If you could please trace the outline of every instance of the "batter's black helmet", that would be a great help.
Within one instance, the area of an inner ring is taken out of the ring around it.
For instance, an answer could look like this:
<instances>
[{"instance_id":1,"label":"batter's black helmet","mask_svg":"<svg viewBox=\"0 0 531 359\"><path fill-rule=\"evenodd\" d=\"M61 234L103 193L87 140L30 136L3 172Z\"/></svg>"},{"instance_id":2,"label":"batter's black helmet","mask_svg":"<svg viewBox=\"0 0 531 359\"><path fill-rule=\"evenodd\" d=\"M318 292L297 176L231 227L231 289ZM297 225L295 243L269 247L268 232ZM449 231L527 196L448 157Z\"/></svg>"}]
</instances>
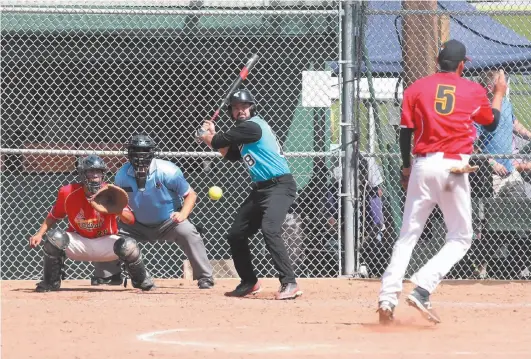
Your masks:
<instances>
[{"instance_id":1,"label":"batter's black helmet","mask_svg":"<svg viewBox=\"0 0 531 359\"><path fill-rule=\"evenodd\" d=\"M87 186L88 190L92 193L96 193L101 187L103 179L103 175L107 172L107 167L103 159L96 155L92 154L80 160L78 167L78 171L79 179L81 183ZM88 178L86 174L88 170L102 170L102 177L100 181L92 181Z\"/></svg>"},{"instance_id":2,"label":"batter's black helmet","mask_svg":"<svg viewBox=\"0 0 531 359\"><path fill-rule=\"evenodd\" d=\"M251 117L255 115L257 108L256 102L254 98L251 93L247 90L245 89L241 89L243 90L238 90L231 94L229 98L229 103L227 107L228 113L229 111L229 115L232 119L232 105L236 103L249 103L253 105L250 110Z\"/></svg>"}]
</instances>

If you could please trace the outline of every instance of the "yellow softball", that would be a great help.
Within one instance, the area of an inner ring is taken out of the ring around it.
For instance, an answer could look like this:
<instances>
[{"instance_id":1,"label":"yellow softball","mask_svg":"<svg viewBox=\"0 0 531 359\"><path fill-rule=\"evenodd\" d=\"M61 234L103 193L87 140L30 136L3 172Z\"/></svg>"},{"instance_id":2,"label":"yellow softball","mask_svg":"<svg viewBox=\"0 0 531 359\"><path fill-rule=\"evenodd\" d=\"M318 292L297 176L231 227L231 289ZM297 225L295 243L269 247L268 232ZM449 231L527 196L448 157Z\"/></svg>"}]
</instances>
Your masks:
<instances>
[{"instance_id":1,"label":"yellow softball","mask_svg":"<svg viewBox=\"0 0 531 359\"><path fill-rule=\"evenodd\" d=\"M220 187L216 186L211 186L208 192L210 199L214 200L218 200L222 197L223 193L222 189Z\"/></svg>"}]
</instances>

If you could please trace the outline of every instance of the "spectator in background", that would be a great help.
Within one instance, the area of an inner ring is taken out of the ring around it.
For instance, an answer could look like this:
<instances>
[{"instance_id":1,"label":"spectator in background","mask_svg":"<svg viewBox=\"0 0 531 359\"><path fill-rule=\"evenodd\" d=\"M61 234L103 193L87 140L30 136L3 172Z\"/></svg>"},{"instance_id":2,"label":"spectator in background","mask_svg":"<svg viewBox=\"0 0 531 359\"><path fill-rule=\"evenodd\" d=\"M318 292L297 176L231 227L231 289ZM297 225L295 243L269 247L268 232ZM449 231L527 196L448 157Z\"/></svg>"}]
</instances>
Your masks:
<instances>
[{"instance_id":1,"label":"spectator in background","mask_svg":"<svg viewBox=\"0 0 531 359\"><path fill-rule=\"evenodd\" d=\"M480 126L478 126L478 133L481 151L486 154L509 155L513 154L513 134L527 140L531 140L531 131L527 130L516 118L514 114L512 105L507 97L504 97L502 104L500 121L498 128L494 131L489 133ZM488 161L493 171L492 179L494 195L500 197L523 197L526 195L524 182L521 175L511 159L505 158L490 158ZM481 72L478 81L487 91L490 100L492 100L493 95L492 91L496 78L498 72L493 70Z\"/></svg>"},{"instance_id":2,"label":"spectator in background","mask_svg":"<svg viewBox=\"0 0 531 359\"><path fill-rule=\"evenodd\" d=\"M526 196L531 199L531 158L522 159L524 158L517 158L513 160L513 164L516 170L519 171L524 181ZM515 138L513 149L513 154L522 154L531 155L531 142L529 142L525 145L520 146L516 144L517 142ZM524 142L521 138L519 142Z\"/></svg>"}]
</instances>

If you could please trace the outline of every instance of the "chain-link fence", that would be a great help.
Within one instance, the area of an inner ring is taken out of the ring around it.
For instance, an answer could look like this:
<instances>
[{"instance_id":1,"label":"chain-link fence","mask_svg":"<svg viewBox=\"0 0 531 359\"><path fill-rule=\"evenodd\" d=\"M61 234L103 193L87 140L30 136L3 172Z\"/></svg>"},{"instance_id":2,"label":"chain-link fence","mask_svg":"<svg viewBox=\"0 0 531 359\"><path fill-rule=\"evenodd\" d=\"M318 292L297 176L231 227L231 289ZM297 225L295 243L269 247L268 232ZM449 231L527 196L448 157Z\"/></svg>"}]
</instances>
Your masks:
<instances>
[{"instance_id":1,"label":"chain-link fence","mask_svg":"<svg viewBox=\"0 0 531 359\"><path fill-rule=\"evenodd\" d=\"M496 2L376 1L361 2L248 0L244 1L165 1L149 6L138 0L98 2L50 0L35 2L10 0L1 8L1 219L2 279L38 279L41 274L41 252L27 248L28 237L36 232L54 201L59 187L76 180L75 163L80 156L94 152L104 157L110 167L109 182L125 159L121 146L135 133L142 130L155 138L161 150L160 157L178 164L200 197L191 219L201 228L210 259L230 259L225 236L236 209L246 196L250 181L243 164L230 164L194 141L194 132L204 119L210 116L241 67L254 52L261 58L244 85L257 97L259 112L276 131L298 185L299 195L283 228L298 277L331 277L348 274L377 277L383 273L401 225L404 193L399 184L400 159L397 138L402 90L417 78L435 72L435 57L440 44L449 37L464 41L473 60L464 75L475 79L487 69L504 68L510 76L510 100L519 125L531 130L531 53L531 3L527 1ZM531 259L529 191L531 174L531 157L528 143L509 130L505 138L511 145L511 152L485 151L485 140L478 138L478 173L471 177L473 186L474 228L477 237L467 256L449 273L454 278L485 276L508 279L524 278ZM143 245L150 269L156 277L181 277L184 257L178 246L161 243ZM438 209L430 217L414 254L410 274L436 252L444 241L445 226ZM252 240L255 265L260 276L276 275L259 234ZM92 272L91 264L67 262L69 278L87 278ZM499 176L499 158L512 159L516 171ZM206 195L211 185L223 187L224 197L213 203ZM233 125L225 113L218 121L221 131ZM506 191L496 190L497 176L510 185ZM355 219L342 217L352 203ZM354 248L355 262L349 261L350 248ZM522 191L512 190L514 182L521 184ZM354 92L344 91L355 83Z\"/></svg>"},{"instance_id":2,"label":"chain-link fence","mask_svg":"<svg viewBox=\"0 0 531 359\"><path fill-rule=\"evenodd\" d=\"M361 161L360 166L360 200L362 211L358 239L360 275L379 277L385 269L402 223L402 214L405 195L399 183L400 159L398 141L402 90L421 77L436 72L436 57L441 43L453 37L463 42L472 61L466 65L464 77L484 84L491 70L504 69L509 79L509 91L503 106L499 128L491 135L479 126L473 163L479 166L479 172L470 175L472 192L474 239L472 247L464 258L450 271L449 278L479 278L520 279L529 278L531 263L531 101L531 1L456 2L432 1L411 1L406 3L394 2L370 2L363 7L365 21L362 28L365 42L358 55L361 74L359 108ZM437 207L429 218L415 250L408 271L409 276L436 253L445 242L446 229L441 211Z\"/></svg>"},{"instance_id":3,"label":"chain-link fence","mask_svg":"<svg viewBox=\"0 0 531 359\"><path fill-rule=\"evenodd\" d=\"M257 53L261 57L244 85L257 99L259 113L272 127L281 142L298 185L299 195L285 224L284 234L299 276L326 277L340 275L338 218L326 216L328 203L337 203L339 189L332 180L331 166L338 163L338 151L330 152L330 122L332 101L339 101L326 91L315 92L319 87L327 88L332 77L328 63L339 58L339 30L340 6L337 2L317 1L277 2L273 1L166 1L147 7L136 1L111 2L80 2L58 1L39 2L12 1L1 10L2 161L2 279L35 279L41 276L41 250L28 249L28 238L37 231L55 200L60 186L76 181L75 162L83 154L94 152L104 157L111 170L108 175L110 182L125 158L122 148L131 135L143 131L155 139L161 151L160 157L177 163L200 197L191 218L202 230L209 257L214 260L231 258L225 236L236 210L249 192L250 179L244 166L223 161L205 146L195 143L195 132L205 118L210 118L231 83L252 54ZM143 245L148 265L154 276L163 278L181 276L184 256L178 246L158 243ZM275 272L262 239L259 235L252 239L254 261L259 276L274 276ZM67 262L67 278L87 278L92 272L91 264ZM208 187L218 185L224 190L224 198L215 202L208 199ZM222 131L233 125L226 113L217 122ZM68 226L65 219L60 227Z\"/></svg>"}]
</instances>

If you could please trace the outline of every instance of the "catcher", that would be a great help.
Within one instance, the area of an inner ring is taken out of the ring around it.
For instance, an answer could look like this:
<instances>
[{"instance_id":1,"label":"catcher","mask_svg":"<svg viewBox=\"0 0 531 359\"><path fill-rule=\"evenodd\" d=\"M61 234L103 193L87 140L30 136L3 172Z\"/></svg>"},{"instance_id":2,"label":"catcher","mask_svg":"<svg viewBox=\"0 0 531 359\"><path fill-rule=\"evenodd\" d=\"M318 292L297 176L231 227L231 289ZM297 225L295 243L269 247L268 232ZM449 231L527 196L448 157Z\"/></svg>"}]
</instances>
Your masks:
<instances>
[{"instance_id":1,"label":"catcher","mask_svg":"<svg viewBox=\"0 0 531 359\"><path fill-rule=\"evenodd\" d=\"M68 184L59 189L57 200L41 226L38 232L29 239L30 247L35 248L43 241L43 280L37 284L36 292L45 292L58 290L64 277L64 266L66 257L76 261L113 262L116 272L114 276L119 275L121 284L121 268L116 265L116 260L120 260L129 274L133 287L148 291L154 286L153 282L144 265L141 253L135 240L118 237L117 216L124 223L134 223L134 216L127 204L127 194L122 190L111 185L107 185L103 181L107 168L103 160L95 155L89 155L81 160L78 167L79 183ZM51 228L59 221L67 216L70 226L66 232Z\"/></svg>"}]
</instances>

